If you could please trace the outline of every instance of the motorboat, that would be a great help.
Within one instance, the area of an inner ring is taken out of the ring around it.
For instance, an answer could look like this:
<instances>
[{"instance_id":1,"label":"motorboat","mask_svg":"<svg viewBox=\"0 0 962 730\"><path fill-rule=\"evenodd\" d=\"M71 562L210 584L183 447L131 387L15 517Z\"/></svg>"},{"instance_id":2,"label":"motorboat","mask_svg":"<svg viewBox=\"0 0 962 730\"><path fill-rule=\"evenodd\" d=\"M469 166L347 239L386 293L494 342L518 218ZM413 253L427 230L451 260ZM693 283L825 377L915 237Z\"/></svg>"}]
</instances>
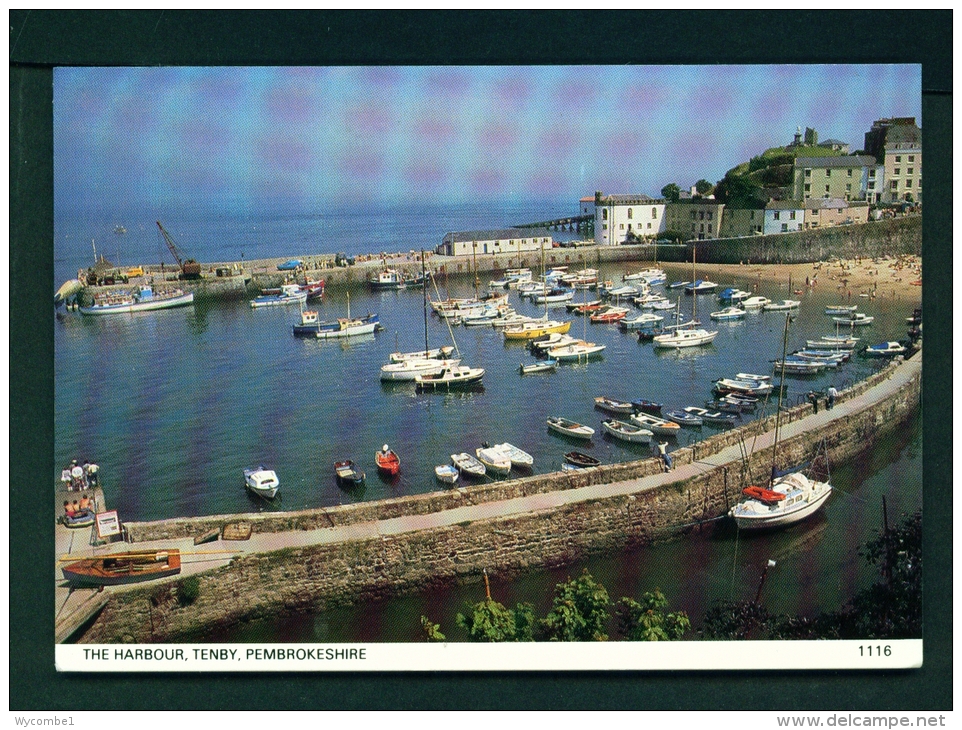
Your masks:
<instances>
[{"instance_id":1,"label":"motorboat","mask_svg":"<svg viewBox=\"0 0 962 730\"><path fill-rule=\"evenodd\" d=\"M322 339L351 337L372 334L380 327L378 316L374 314L369 314L362 318L342 318L329 322L321 322L315 334L315 338Z\"/></svg>"},{"instance_id":2,"label":"motorboat","mask_svg":"<svg viewBox=\"0 0 962 730\"><path fill-rule=\"evenodd\" d=\"M607 419L602 422L602 426L605 432L618 439L634 443L649 443L653 434L651 430L637 425L614 419Z\"/></svg>"},{"instance_id":3,"label":"motorboat","mask_svg":"<svg viewBox=\"0 0 962 730\"><path fill-rule=\"evenodd\" d=\"M307 300L308 292L296 284L283 284L280 293L274 294L263 294L254 298L250 303L250 308L257 308L295 304L302 304Z\"/></svg>"},{"instance_id":4,"label":"motorboat","mask_svg":"<svg viewBox=\"0 0 962 730\"><path fill-rule=\"evenodd\" d=\"M342 486L351 487L355 487L364 483L366 478L365 474L352 460L337 461L334 465L334 470L337 481Z\"/></svg>"},{"instance_id":5,"label":"motorboat","mask_svg":"<svg viewBox=\"0 0 962 730\"><path fill-rule=\"evenodd\" d=\"M790 359L787 357L783 359L773 361L774 370L785 374L800 375L813 375L818 373L825 369L826 365L822 362L812 360L800 359Z\"/></svg>"},{"instance_id":6,"label":"motorboat","mask_svg":"<svg viewBox=\"0 0 962 730\"><path fill-rule=\"evenodd\" d=\"M854 337L828 335L816 340L806 340L806 347L810 348L819 349L852 350L856 347L860 338Z\"/></svg>"},{"instance_id":7,"label":"motorboat","mask_svg":"<svg viewBox=\"0 0 962 730\"><path fill-rule=\"evenodd\" d=\"M547 418L547 424L550 429L556 432L569 437L583 439L590 439L594 434L594 429L571 420L560 417L553 417Z\"/></svg>"},{"instance_id":8,"label":"motorboat","mask_svg":"<svg viewBox=\"0 0 962 730\"><path fill-rule=\"evenodd\" d=\"M594 313L589 318L592 323L613 323L625 319L629 310L621 307L610 307L605 310Z\"/></svg>"},{"instance_id":9,"label":"motorboat","mask_svg":"<svg viewBox=\"0 0 962 730\"><path fill-rule=\"evenodd\" d=\"M453 464L461 474L467 477L478 478L484 477L487 471L485 465L473 456L465 452L457 454L452 454L450 458Z\"/></svg>"},{"instance_id":10,"label":"motorboat","mask_svg":"<svg viewBox=\"0 0 962 730\"><path fill-rule=\"evenodd\" d=\"M152 287L145 285L140 287L133 293L128 292L120 294L104 294L98 295L90 306L82 306L78 308L82 315L92 315L121 314L164 309L186 306L192 303L194 299L194 292L185 292L180 289L170 289L154 291Z\"/></svg>"},{"instance_id":11,"label":"motorboat","mask_svg":"<svg viewBox=\"0 0 962 730\"><path fill-rule=\"evenodd\" d=\"M633 319L622 319L619 323L619 328L625 331L629 331L636 330L653 328L665 321L663 316L650 313L644 313Z\"/></svg>"},{"instance_id":12,"label":"motorboat","mask_svg":"<svg viewBox=\"0 0 962 730\"><path fill-rule=\"evenodd\" d=\"M510 472L512 465L510 458L501 450L493 447L482 447L475 450L477 458L484 465L487 471L500 475L506 475Z\"/></svg>"},{"instance_id":13,"label":"motorboat","mask_svg":"<svg viewBox=\"0 0 962 730\"><path fill-rule=\"evenodd\" d=\"M381 381L414 381L418 375L437 373L445 368L459 366L460 358L445 360L436 360L432 359L422 360L409 360L386 365L381 367L380 376Z\"/></svg>"},{"instance_id":14,"label":"motorboat","mask_svg":"<svg viewBox=\"0 0 962 730\"><path fill-rule=\"evenodd\" d=\"M895 341L890 341L866 347L864 354L869 357L889 357L904 354L907 349L903 344Z\"/></svg>"},{"instance_id":15,"label":"motorboat","mask_svg":"<svg viewBox=\"0 0 962 730\"><path fill-rule=\"evenodd\" d=\"M703 421L701 417L685 410L671 410L665 413L666 418L681 426L690 427L699 427L703 425Z\"/></svg>"},{"instance_id":16,"label":"motorboat","mask_svg":"<svg viewBox=\"0 0 962 730\"><path fill-rule=\"evenodd\" d=\"M767 382L771 380L771 376L767 375L739 372L734 376L736 380L742 380L762 382Z\"/></svg>"},{"instance_id":17,"label":"motorboat","mask_svg":"<svg viewBox=\"0 0 962 730\"><path fill-rule=\"evenodd\" d=\"M437 480L447 484L453 484L457 482L459 475L458 469L452 465L440 465L435 467L435 473Z\"/></svg>"},{"instance_id":18,"label":"motorboat","mask_svg":"<svg viewBox=\"0 0 962 730\"><path fill-rule=\"evenodd\" d=\"M543 293L536 293L531 296L532 301L537 304L555 304L570 301L574 295L574 289L553 288Z\"/></svg>"},{"instance_id":19,"label":"motorboat","mask_svg":"<svg viewBox=\"0 0 962 730\"><path fill-rule=\"evenodd\" d=\"M713 387L716 393L722 394L735 393L754 397L763 396L771 392L774 388L771 382L766 382L755 380L746 380L727 378L721 378L715 382Z\"/></svg>"},{"instance_id":20,"label":"motorboat","mask_svg":"<svg viewBox=\"0 0 962 730\"><path fill-rule=\"evenodd\" d=\"M750 292L731 287L722 290L718 295L719 301L724 302L728 301L734 304L744 300L751 296Z\"/></svg>"},{"instance_id":21,"label":"motorboat","mask_svg":"<svg viewBox=\"0 0 962 730\"><path fill-rule=\"evenodd\" d=\"M506 327L502 331L505 340L528 340L540 337L544 335L553 333L562 334L569 332L571 321L562 321L543 319L539 319L532 322L524 322L519 325Z\"/></svg>"},{"instance_id":22,"label":"motorboat","mask_svg":"<svg viewBox=\"0 0 962 730\"><path fill-rule=\"evenodd\" d=\"M601 465L601 461L596 458L578 451L569 451L564 456L566 462L580 468L589 468Z\"/></svg>"},{"instance_id":23,"label":"motorboat","mask_svg":"<svg viewBox=\"0 0 962 730\"><path fill-rule=\"evenodd\" d=\"M575 312L579 314L595 311L604 306L601 299L594 299L594 300L579 302L569 302L564 305L569 312Z\"/></svg>"},{"instance_id":24,"label":"motorboat","mask_svg":"<svg viewBox=\"0 0 962 730\"><path fill-rule=\"evenodd\" d=\"M400 471L400 460L398 455L385 443L379 451L375 453L375 461L378 469L381 473L392 477L398 475Z\"/></svg>"},{"instance_id":25,"label":"motorboat","mask_svg":"<svg viewBox=\"0 0 962 730\"><path fill-rule=\"evenodd\" d=\"M631 415L629 420L636 425L649 430L655 435L664 436L675 436L680 432L681 427L678 423L655 416L647 413L642 412Z\"/></svg>"},{"instance_id":26,"label":"motorboat","mask_svg":"<svg viewBox=\"0 0 962 730\"><path fill-rule=\"evenodd\" d=\"M594 399L595 407L611 413L622 414L629 414L633 413L635 409L631 402L620 401L603 396L599 396Z\"/></svg>"},{"instance_id":27,"label":"motorboat","mask_svg":"<svg viewBox=\"0 0 962 730\"><path fill-rule=\"evenodd\" d=\"M415 384L418 391L431 390L446 390L475 385L481 382L485 373L484 368L473 368L461 365L442 368L441 372L420 374L415 377Z\"/></svg>"},{"instance_id":28,"label":"motorboat","mask_svg":"<svg viewBox=\"0 0 962 730\"><path fill-rule=\"evenodd\" d=\"M279 480L275 471L268 469L263 466L259 466L255 468L246 469L243 471L245 483L245 487L253 494L262 498L269 500L275 498L279 490Z\"/></svg>"},{"instance_id":29,"label":"motorboat","mask_svg":"<svg viewBox=\"0 0 962 730\"><path fill-rule=\"evenodd\" d=\"M763 305L762 309L765 311L780 311L791 310L799 308L801 302L797 300L784 299L777 302L770 302Z\"/></svg>"},{"instance_id":30,"label":"motorboat","mask_svg":"<svg viewBox=\"0 0 962 730\"><path fill-rule=\"evenodd\" d=\"M529 469L533 467L533 456L519 448L509 443L505 442L500 444L495 444L492 448L500 450L503 454L509 458L513 467Z\"/></svg>"},{"instance_id":31,"label":"motorboat","mask_svg":"<svg viewBox=\"0 0 962 730\"><path fill-rule=\"evenodd\" d=\"M686 295L705 294L712 292L717 288L717 284L708 280L697 280L686 285L684 289Z\"/></svg>"},{"instance_id":32,"label":"motorboat","mask_svg":"<svg viewBox=\"0 0 962 730\"><path fill-rule=\"evenodd\" d=\"M740 306L746 310L755 310L760 309L771 302L771 300L762 296L752 296L741 301Z\"/></svg>"},{"instance_id":33,"label":"motorboat","mask_svg":"<svg viewBox=\"0 0 962 730\"><path fill-rule=\"evenodd\" d=\"M686 280L684 281L676 281L669 284L665 287L669 289L673 289L682 288L687 286L692 283Z\"/></svg>"},{"instance_id":34,"label":"motorboat","mask_svg":"<svg viewBox=\"0 0 962 730\"><path fill-rule=\"evenodd\" d=\"M700 418L703 423L711 425L732 426L736 424L738 417L730 413L725 413L718 411L710 411L704 408L690 406L684 408L683 411Z\"/></svg>"},{"instance_id":35,"label":"motorboat","mask_svg":"<svg viewBox=\"0 0 962 730\"><path fill-rule=\"evenodd\" d=\"M746 311L740 307L736 306L730 306L718 311L713 312L709 315L712 320L723 321L742 319L746 316Z\"/></svg>"},{"instance_id":36,"label":"motorboat","mask_svg":"<svg viewBox=\"0 0 962 730\"><path fill-rule=\"evenodd\" d=\"M661 413L663 406L662 404L648 400L641 399L639 400L632 401L632 406L635 411L657 416Z\"/></svg>"},{"instance_id":37,"label":"motorboat","mask_svg":"<svg viewBox=\"0 0 962 730\"><path fill-rule=\"evenodd\" d=\"M519 369L521 374L531 374L545 372L550 372L556 370L557 364L557 360L552 359L548 359L529 364L522 363Z\"/></svg>"},{"instance_id":38,"label":"motorboat","mask_svg":"<svg viewBox=\"0 0 962 730\"><path fill-rule=\"evenodd\" d=\"M817 512L825 503L832 492L832 487L828 482L811 479L801 472L793 472L774 479L767 488L751 486L743 490L744 498L733 507L729 513L734 519L739 529L752 530L779 528L804 520Z\"/></svg>"}]
</instances>

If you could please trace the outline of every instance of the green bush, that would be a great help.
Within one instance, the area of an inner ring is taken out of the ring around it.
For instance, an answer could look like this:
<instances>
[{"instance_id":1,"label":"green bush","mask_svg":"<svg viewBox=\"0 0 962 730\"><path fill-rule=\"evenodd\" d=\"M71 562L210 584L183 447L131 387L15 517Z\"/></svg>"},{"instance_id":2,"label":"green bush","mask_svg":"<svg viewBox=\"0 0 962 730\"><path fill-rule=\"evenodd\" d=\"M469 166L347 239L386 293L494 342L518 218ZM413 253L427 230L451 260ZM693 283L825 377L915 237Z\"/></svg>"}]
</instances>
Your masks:
<instances>
[{"instance_id":1,"label":"green bush","mask_svg":"<svg viewBox=\"0 0 962 730\"><path fill-rule=\"evenodd\" d=\"M182 606L187 606L193 604L199 596L200 588L200 582L198 577L194 576L190 576L181 581L178 587L177 594L178 603Z\"/></svg>"}]
</instances>

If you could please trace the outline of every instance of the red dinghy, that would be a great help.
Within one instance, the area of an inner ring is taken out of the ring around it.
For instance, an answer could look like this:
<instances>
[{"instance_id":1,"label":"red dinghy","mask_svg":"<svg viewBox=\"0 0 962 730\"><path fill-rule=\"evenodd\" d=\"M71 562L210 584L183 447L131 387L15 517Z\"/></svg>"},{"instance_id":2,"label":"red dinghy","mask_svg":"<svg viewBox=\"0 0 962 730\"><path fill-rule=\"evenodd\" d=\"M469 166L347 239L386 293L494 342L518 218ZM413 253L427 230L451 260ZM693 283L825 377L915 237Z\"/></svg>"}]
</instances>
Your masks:
<instances>
[{"instance_id":1,"label":"red dinghy","mask_svg":"<svg viewBox=\"0 0 962 730\"><path fill-rule=\"evenodd\" d=\"M389 476L396 476L400 470L400 461L398 455L385 444L380 451L376 453L375 458L378 470Z\"/></svg>"},{"instance_id":2,"label":"red dinghy","mask_svg":"<svg viewBox=\"0 0 962 730\"><path fill-rule=\"evenodd\" d=\"M767 502L777 502L785 499L785 494L768 489L756 486L750 486L743 489L743 493L747 496Z\"/></svg>"}]
</instances>

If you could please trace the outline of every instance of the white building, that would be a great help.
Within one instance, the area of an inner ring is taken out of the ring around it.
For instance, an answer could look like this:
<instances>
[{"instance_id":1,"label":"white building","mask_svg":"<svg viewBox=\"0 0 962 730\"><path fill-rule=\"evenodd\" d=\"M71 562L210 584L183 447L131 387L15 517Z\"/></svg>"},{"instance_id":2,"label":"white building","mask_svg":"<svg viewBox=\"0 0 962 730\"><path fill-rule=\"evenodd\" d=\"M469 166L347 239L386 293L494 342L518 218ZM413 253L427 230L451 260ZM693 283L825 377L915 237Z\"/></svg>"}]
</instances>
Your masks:
<instances>
[{"instance_id":1,"label":"white building","mask_svg":"<svg viewBox=\"0 0 962 730\"><path fill-rule=\"evenodd\" d=\"M803 230L805 221L805 203L791 200L781 201L772 200L766 205L763 229L765 235Z\"/></svg>"},{"instance_id":2,"label":"white building","mask_svg":"<svg viewBox=\"0 0 962 730\"><path fill-rule=\"evenodd\" d=\"M597 191L594 199L595 213L595 241L600 245L618 245L624 243L631 233L637 239L650 239L666 229L665 214L666 200L654 199L644 195L606 195Z\"/></svg>"},{"instance_id":3,"label":"white building","mask_svg":"<svg viewBox=\"0 0 962 730\"><path fill-rule=\"evenodd\" d=\"M446 234L441 243L436 249L436 253L440 255L453 256L495 254L515 254L526 251L539 251L543 247L549 250L553 245L553 238L542 234L534 235L535 231L513 228L508 229L455 232Z\"/></svg>"}]
</instances>

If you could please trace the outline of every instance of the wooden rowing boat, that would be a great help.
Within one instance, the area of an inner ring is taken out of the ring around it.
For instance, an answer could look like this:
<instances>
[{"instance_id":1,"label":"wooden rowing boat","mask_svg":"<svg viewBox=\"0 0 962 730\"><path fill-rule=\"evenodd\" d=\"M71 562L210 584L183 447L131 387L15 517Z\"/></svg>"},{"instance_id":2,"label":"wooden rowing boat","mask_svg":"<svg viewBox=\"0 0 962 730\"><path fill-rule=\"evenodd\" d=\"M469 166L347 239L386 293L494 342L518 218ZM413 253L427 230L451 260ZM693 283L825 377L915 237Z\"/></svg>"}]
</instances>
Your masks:
<instances>
[{"instance_id":1,"label":"wooden rowing boat","mask_svg":"<svg viewBox=\"0 0 962 730\"><path fill-rule=\"evenodd\" d=\"M103 586L132 584L180 574L181 568L180 552L176 549L126 552L75 560L62 567L62 572L65 579L74 584Z\"/></svg>"}]
</instances>

